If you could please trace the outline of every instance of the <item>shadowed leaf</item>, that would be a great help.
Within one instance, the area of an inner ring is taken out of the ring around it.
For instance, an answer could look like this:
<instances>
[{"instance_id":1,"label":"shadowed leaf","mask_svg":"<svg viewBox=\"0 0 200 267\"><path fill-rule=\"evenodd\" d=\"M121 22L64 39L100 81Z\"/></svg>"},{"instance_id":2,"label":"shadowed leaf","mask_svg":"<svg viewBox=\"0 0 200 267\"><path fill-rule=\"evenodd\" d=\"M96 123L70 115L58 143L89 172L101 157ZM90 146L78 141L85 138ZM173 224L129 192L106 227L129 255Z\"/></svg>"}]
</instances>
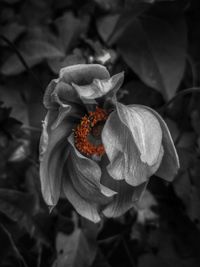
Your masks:
<instances>
[{"instance_id":1,"label":"shadowed leaf","mask_svg":"<svg viewBox=\"0 0 200 267\"><path fill-rule=\"evenodd\" d=\"M93 258L91 258L91 250L90 250L88 242L81 229L77 229L70 235L65 235L62 233L58 233L56 240L57 259L56 260L53 265L53 267L86 267L91 266Z\"/></svg>"},{"instance_id":2,"label":"shadowed leaf","mask_svg":"<svg viewBox=\"0 0 200 267\"><path fill-rule=\"evenodd\" d=\"M172 21L154 16L148 16L146 15L142 17L134 19L128 26L118 40L117 43L119 50L124 60L135 73L141 78L143 82L161 92L165 99L167 100L174 96L182 78L184 73L186 50L186 29L184 21L181 16L177 16L177 18Z\"/></svg>"}]
</instances>

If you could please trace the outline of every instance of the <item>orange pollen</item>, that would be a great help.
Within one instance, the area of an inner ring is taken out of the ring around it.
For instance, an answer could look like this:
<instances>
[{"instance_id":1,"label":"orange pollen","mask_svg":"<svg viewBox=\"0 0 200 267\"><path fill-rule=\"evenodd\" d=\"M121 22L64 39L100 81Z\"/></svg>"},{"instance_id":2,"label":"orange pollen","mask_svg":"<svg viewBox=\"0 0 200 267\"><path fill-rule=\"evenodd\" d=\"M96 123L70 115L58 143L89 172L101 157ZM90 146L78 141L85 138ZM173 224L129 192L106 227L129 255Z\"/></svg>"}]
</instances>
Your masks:
<instances>
[{"instance_id":1,"label":"orange pollen","mask_svg":"<svg viewBox=\"0 0 200 267\"><path fill-rule=\"evenodd\" d=\"M74 135L75 145L76 147L81 153L87 155L85 156L90 156L94 155L101 156L106 152L102 143L97 145L91 143L88 138L91 133L95 137L93 138L98 138L101 134L102 127L100 124L105 122L108 117L108 116L107 112L103 109L96 107L96 110L93 112L89 112L89 114L82 117L82 118L79 125L78 125L74 131Z\"/></svg>"}]
</instances>

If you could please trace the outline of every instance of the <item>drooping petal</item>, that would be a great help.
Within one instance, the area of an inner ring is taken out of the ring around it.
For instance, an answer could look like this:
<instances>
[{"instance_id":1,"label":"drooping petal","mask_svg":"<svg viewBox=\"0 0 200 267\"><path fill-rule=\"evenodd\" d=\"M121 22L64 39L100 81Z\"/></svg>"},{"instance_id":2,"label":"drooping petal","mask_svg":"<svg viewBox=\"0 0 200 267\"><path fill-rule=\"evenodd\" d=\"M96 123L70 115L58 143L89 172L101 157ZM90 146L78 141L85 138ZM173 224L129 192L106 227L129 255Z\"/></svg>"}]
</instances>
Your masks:
<instances>
[{"instance_id":1,"label":"drooping petal","mask_svg":"<svg viewBox=\"0 0 200 267\"><path fill-rule=\"evenodd\" d=\"M67 156L68 152L67 143L67 137L70 134L73 127L73 124L69 122L66 118L55 128L52 129L52 125L53 125L57 116L57 112L54 110L49 110L43 123L43 130L40 141L40 172L41 186L42 192L44 199L49 206L53 206L56 205L60 195L61 179L63 167L65 163Z\"/></svg>"},{"instance_id":2,"label":"drooping petal","mask_svg":"<svg viewBox=\"0 0 200 267\"><path fill-rule=\"evenodd\" d=\"M55 109L57 106L57 104L51 101L51 95L55 89L56 86L58 82L58 79L55 79L51 81L47 87L44 94L43 101L44 106L48 109Z\"/></svg>"},{"instance_id":3,"label":"drooping petal","mask_svg":"<svg viewBox=\"0 0 200 267\"><path fill-rule=\"evenodd\" d=\"M106 95L112 91L113 93L115 92L116 93L117 91L121 86L123 82L124 78L124 73L122 72L120 73L115 75L110 78L106 79L99 79L95 78L91 84L85 85L78 85L74 83L72 83L73 86L79 95L83 102L87 103L92 101L93 100L101 97Z\"/></svg>"},{"instance_id":4,"label":"drooping petal","mask_svg":"<svg viewBox=\"0 0 200 267\"><path fill-rule=\"evenodd\" d=\"M100 221L100 217L98 212L98 208L97 205L92 202L89 202L82 198L77 192L71 181L71 180L66 177L63 177L63 190L66 196L66 197L73 206L78 213L89 220L90 220L96 223Z\"/></svg>"},{"instance_id":5,"label":"drooping petal","mask_svg":"<svg viewBox=\"0 0 200 267\"><path fill-rule=\"evenodd\" d=\"M51 101L55 101L58 102L59 100L59 104L65 104L80 103L80 101L79 97L77 93L71 85L63 82L64 81L59 81L59 82L56 86L54 90L51 94Z\"/></svg>"},{"instance_id":6,"label":"drooping petal","mask_svg":"<svg viewBox=\"0 0 200 267\"><path fill-rule=\"evenodd\" d=\"M146 187L146 183L142 183L142 184L136 187L131 186L129 185L124 181L115 181L117 182L118 190L118 194L116 194L111 202L106 207L102 212L106 217L117 217L122 215L131 208L133 207L135 202L139 200L139 199Z\"/></svg>"},{"instance_id":7,"label":"drooping petal","mask_svg":"<svg viewBox=\"0 0 200 267\"><path fill-rule=\"evenodd\" d=\"M82 198L95 203L104 204L110 201L110 197L112 197L116 192L100 184L100 180L101 174L101 170L98 164L93 160L86 157L79 152L76 148L74 144L73 136L71 135L68 139L71 146L71 150L68 163L68 171L73 185Z\"/></svg>"},{"instance_id":8,"label":"drooping petal","mask_svg":"<svg viewBox=\"0 0 200 267\"><path fill-rule=\"evenodd\" d=\"M151 111L140 106L130 105L132 106L126 106L122 104L118 103L117 105L117 109L119 117L122 123L127 126L130 131L132 135L136 145L140 153L140 158L143 163L147 163L150 166L154 165L157 161L160 150L162 139L162 132L161 127L158 120Z\"/></svg>"},{"instance_id":9,"label":"drooping petal","mask_svg":"<svg viewBox=\"0 0 200 267\"><path fill-rule=\"evenodd\" d=\"M163 154L163 150L161 145L160 145L157 157L154 161L152 166L150 166L146 163L142 162L140 156L140 152L137 147L133 136L129 128L123 123L121 121L116 110L115 112L111 113L103 129L102 134L102 139L106 153L110 162L107 168L108 172L110 176L117 180L121 180L125 179L127 183L133 186L137 186L147 181L148 181L149 177L157 171L161 162Z\"/></svg>"},{"instance_id":10,"label":"drooping petal","mask_svg":"<svg viewBox=\"0 0 200 267\"><path fill-rule=\"evenodd\" d=\"M78 106L79 110L80 109L81 101L77 93L72 86L61 81L57 80L52 80L48 86L45 92L43 100L44 106L48 109L57 109L60 107L66 107L70 105L71 106Z\"/></svg>"},{"instance_id":11,"label":"drooping petal","mask_svg":"<svg viewBox=\"0 0 200 267\"><path fill-rule=\"evenodd\" d=\"M160 166L157 172L156 171L156 175L168 181L172 181L174 177L177 173L180 166L179 161L179 160L171 135L167 126L165 122L162 118L157 112L153 110L148 107L143 107L151 111L157 118L158 119L162 129L163 134L163 138L162 143L164 150L164 155Z\"/></svg>"},{"instance_id":12,"label":"drooping petal","mask_svg":"<svg viewBox=\"0 0 200 267\"><path fill-rule=\"evenodd\" d=\"M108 79L110 76L109 72L107 70L104 66L97 64L79 64L77 65L69 66L60 70L60 80L65 82L66 83L71 84L72 82L78 85L84 85L92 83L93 79Z\"/></svg>"},{"instance_id":13,"label":"drooping petal","mask_svg":"<svg viewBox=\"0 0 200 267\"><path fill-rule=\"evenodd\" d=\"M133 206L134 201L138 201L137 200L140 196L140 190L135 191L135 188L131 186L124 181L118 181L112 178L109 174L106 168L106 167L108 163L108 159L104 156L101 161L101 168L102 172L101 183L107 187L117 192L117 193L113 198L111 202L103 208L102 213L107 217L116 217L120 216ZM138 187L142 189L141 185Z\"/></svg>"}]
</instances>

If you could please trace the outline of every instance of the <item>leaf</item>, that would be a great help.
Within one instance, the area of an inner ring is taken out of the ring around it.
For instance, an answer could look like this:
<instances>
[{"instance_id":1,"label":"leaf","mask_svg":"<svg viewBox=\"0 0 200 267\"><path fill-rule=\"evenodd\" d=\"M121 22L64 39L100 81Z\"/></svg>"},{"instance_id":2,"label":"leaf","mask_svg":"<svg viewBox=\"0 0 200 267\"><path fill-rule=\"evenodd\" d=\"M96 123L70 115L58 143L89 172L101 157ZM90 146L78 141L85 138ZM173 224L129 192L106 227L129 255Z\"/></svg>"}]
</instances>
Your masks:
<instances>
[{"instance_id":1,"label":"leaf","mask_svg":"<svg viewBox=\"0 0 200 267\"><path fill-rule=\"evenodd\" d=\"M66 51L68 51L73 42L77 41L77 40L80 36L80 34L82 34L86 31L88 24L88 18L86 17L84 17L81 19L75 17L72 12L68 12L63 15L63 16L56 19L55 24L59 34L59 37L63 44L65 52Z\"/></svg>"},{"instance_id":2,"label":"leaf","mask_svg":"<svg viewBox=\"0 0 200 267\"><path fill-rule=\"evenodd\" d=\"M156 16L147 16L147 15L140 18L136 18L128 25L126 29L117 41L117 45L120 53L125 61L129 66L142 80L146 84L160 91L164 98L167 100L174 96L182 78L184 73L186 50L186 30L185 23L182 17L178 16L172 21Z\"/></svg>"},{"instance_id":3,"label":"leaf","mask_svg":"<svg viewBox=\"0 0 200 267\"><path fill-rule=\"evenodd\" d=\"M123 87L123 88L118 91L119 97L121 97L122 98L120 100L127 105L130 104L139 104L149 106L153 108L159 107L163 102L162 96L159 93L159 92L152 88L147 86L143 83L141 81L137 81L133 80L133 81L126 83ZM149 95L148 96L148 97L145 96Z\"/></svg>"},{"instance_id":4,"label":"leaf","mask_svg":"<svg viewBox=\"0 0 200 267\"><path fill-rule=\"evenodd\" d=\"M195 178L194 177L190 177L189 172L184 172L184 173L178 176L173 183L173 187L177 195L182 201L185 207L187 215L190 219L192 221L196 223L199 228L200 226L200 188L197 188L199 187L193 183L195 182L190 180ZM199 179L199 174L198 176L198 181Z\"/></svg>"},{"instance_id":5,"label":"leaf","mask_svg":"<svg viewBox=\"0 0 200 267\"><path fill-rule=\"evenodd\" d=\"M99 18L96 23L97 25L97 29L99 33L99 34L104 41L105 42L107 42L112 33L116 26L116 24L119 18L119 15L117 14L113 14L115 15L107 15Z\"/></svg>"},{"instance_id":6,"label":"leaf","mask_svg":"<svg viewBox=\"0 0 200 267\"><path fill-rule=\"evenodd\" d=\"M60 58L64 56L62 52L56 47L52 44L46 41L42 40L25 40L22 44L19 50L30 68L40 63L44 60L47 59ZM24 71L25 71L25 67L24 66L16 55L11 55L3 65L1 68L1 73L5 75L14 75L19 74Z\"/></svg>"},{"instance_id":7,"label":"leaf","mask_svg":"<svg viewBox=\"0 0 200 267\"><path fill-rule=\"evenodd\" d=\"M8 4L14 4L20 1L21 0L4 0L2 1Z\"/></svg>"},{"instance_id":8,"label":"leaf","mask_svg":"<svg viewBox=\"0 0 200 267\"><path fill-rule=\"evenodd\" d=\"M67 54L71 48L74 47L81 35L83 35L86 31L88 27L88 24L89 20L87 16L82 17L81 19L74 16L72 12L68 12L63 15L63 16L58 18L55 22L55 26L58 32L58 40L62 48L63 53L66 53L66 56L63 58L58 58L50 59L48 60L48 64L51 69L54 73L58 74L60 69L67 66L77 64L85 63L85 61L83 57L80 53L81 52L76 53L78 49L76 49L72 55Z\"/></svg>"},{"instance_id":9,"label":"leaf","mask_svg":"<svg viewBox=\"0 0 200 267\"><path fill-rule=\"evenodd\" d=\"M11 116L16 119L22 122L27 125L29 124L29 120L28 115L27 106L22 96L21 91L22 93L21 86L22 88L21 84L14 81L14 83L9 86L0 86L0 99L4 101L6 107L12 107L11 112ZM22 81L21 79L20 83ZM19 87L19 91L18 89Z\"/></svg>"},{"instance_id":10,"label":"leaf","mask_svg":"<svg viewBox=\"0 0 200 267\"><path fill-rule=\"evenodd\" d=\"M1 32L1 34L7 38L8 40L12 42L16 40L26 29L26 27L22 25L21 25L17 22L13 22L9 24L7 24L4 26L0 28ZM7 46L7 43L6 43L2 41L1 44Z\"/></svg>"},{"instance_id":11,"label":"leaf","mask_svg":"<svg viewBox=\"0 0 200 267\"><path fill-rule=\"evenodd\" d=\"M77 229L70 235L66 235L60 232L57 236L56 238L56 242L57 258L53 265L53 267L86 267L91 266L92 262L91 261L91 253L90 255L91 250L89 248L88 242L85 237L81 229Z\"/></svg>"},{"instance_id":12,"label":"leaf","mask_svg":"<svg viewBox=\"0 0 200 267\"><path fill-rule=\"evenodd\" d=\"M149 5L145 3L134 3L131 9L130 8L126 8L122 13L118 19L116 19L116 22L110 22L111 25L110 25L113 29L111 33L110 31L110 37L109 35L108 43L111 45L115 43L121 37L124 32L132 22L149 8ZM108 29L110 28L109 26Z\"/></svg>"},{"instance_id":13,"label":"leaf","mask_svg":"<svg viewBox=\"0 0 200 267\"><path fill-rule=\"evenodd\" d=\"M79 64L85 64L86 62L86 61L82 54L76 51L79 49L77 49L71 54L70 54L64 58L60 59L56 59L48 60L48 64L51 69L55 74L59 74L60 69L69 66Z\"/></svg>"},{"instance_id":14,"label":"leaf","mask_svg":"<svg viewBox=\"0 0 200 267\"><path fill-rule=\"evenodd\" d=\"M23 258L15 244L10 233L9 232L1 223L0 225L0 238L1 242L0 247L0 255L1 263L3 263L3 261L6 257L10 251L13 251L17 257L18 258L19 258L25 267L27 267L27 266Z\"/></svg>"},{"instance_id":15,"label":"leaf","mask_svg":"<svg viewBox=\"0 0 200 267\"><path fill-rule=\"evenodd\" d=\"M25 193L9 189L0 189L0 212L4 213L7 217L16 222L22 227L25 228L28 233L32 236L35 234L37 238L37 240L39 240L43 243L48 244L48 240L44 233L42 231L40 225L37 221L37 217L39 214L35 217L35 198L33 194Z\"/></svg>"},{"instance_id":16,"label":"leaf","mask_svg":"<svg viewBox=\"0 0 200 267\"><path fill-rule=\"evenodd\" d=\"M28 227L29 222L30 220L29 216L30 217L34 214L35 206L35 199L33 195L32 194L24 193L15 190L7 189L2 189L1 187L0 192L0 211L7 215L11 220L18 222L22 225Z\"/></svg>"}]
</instances>

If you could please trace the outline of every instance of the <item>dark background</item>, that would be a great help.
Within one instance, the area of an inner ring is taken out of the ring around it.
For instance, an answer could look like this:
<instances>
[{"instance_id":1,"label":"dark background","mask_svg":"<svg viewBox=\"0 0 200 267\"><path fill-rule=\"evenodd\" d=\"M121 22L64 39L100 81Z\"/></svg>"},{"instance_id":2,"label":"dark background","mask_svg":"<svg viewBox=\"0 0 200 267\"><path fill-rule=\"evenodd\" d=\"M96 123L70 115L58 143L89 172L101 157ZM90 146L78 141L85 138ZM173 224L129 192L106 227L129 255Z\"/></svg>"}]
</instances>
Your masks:
<instances>
[{"instance_id":1,"label":"dark background","mask_svg":"<svg viewBox=\"0 0 200 267\"><path fill-rule=\"evenodd\" d=\"M153 0L95 0L91 1L71 0L0 0L0 7L0 180L0 266L75 267L83 266L104 267L114 266L163 267L187 267L200 266L200 93L200 11L197 0ZM128 104L134 103L147 105L153 108L163 116L169 127L179 155L181 167L179 172L172 183L168 184L157 177L152 177L145 195L136 207L120 218L106 220L99 225L95 225L77 215L68 202L62 199L50 215L41 195L38 168L38 146L41 129L41 122L44 118L45 112L42 102L43 93L50 80L58 76L60 68L78 63L97 63L105 65L112 75L125 70L125 82L118 96L119 101Z\"/></svg>"}]
</instances>

